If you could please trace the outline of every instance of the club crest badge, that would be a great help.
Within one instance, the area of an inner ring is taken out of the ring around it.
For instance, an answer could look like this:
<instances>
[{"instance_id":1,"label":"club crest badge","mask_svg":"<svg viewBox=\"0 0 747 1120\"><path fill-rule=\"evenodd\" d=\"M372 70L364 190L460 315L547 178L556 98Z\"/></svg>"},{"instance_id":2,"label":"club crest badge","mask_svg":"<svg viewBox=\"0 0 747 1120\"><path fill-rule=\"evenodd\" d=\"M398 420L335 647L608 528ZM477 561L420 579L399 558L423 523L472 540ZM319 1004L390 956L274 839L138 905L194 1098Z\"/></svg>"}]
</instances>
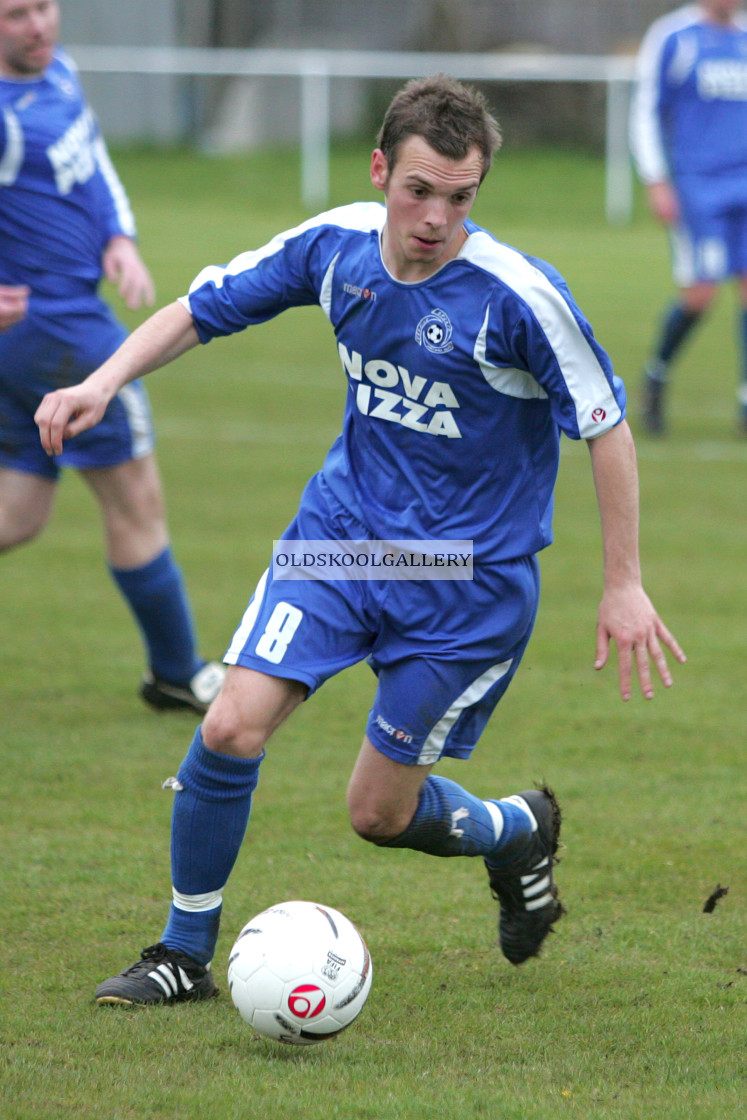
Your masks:
<instances>
[{"instance_id":1,"label":"club crest badge","mask_svg":"<svg viewBox=\"0 0 747 1120\"><path fill-rule=\"evenodd\" d=\"M435 308L420 320L416 329L415 336L417 343L433 353L442 354L449 352L453 349L452 337L453 331L452 325L447 315L443 310Z\"/></svg>"}]
</instances>

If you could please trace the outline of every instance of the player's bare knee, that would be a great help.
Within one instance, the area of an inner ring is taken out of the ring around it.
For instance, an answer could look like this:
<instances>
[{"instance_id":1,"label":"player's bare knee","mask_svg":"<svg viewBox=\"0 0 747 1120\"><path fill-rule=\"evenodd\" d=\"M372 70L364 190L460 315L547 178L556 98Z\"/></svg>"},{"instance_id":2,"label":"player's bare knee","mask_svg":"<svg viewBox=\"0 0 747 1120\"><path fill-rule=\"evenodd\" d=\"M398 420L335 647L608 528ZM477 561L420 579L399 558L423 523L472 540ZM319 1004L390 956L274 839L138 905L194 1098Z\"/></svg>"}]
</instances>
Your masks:
<instances>
[{"instance_id":1,"label":"player's bare knee","mask_svg":"<svg viewBox=\"0 0 747 1120\"><path fill-rule=\"evenodd\" d=\"M0 553L7 551L29 542L39 535L46 521L40 521L14 518L5 515L0 507Z\"/></svg>"},{"instance_id":2,"label":"player's bare knee","mask_svg":"<svg viewBox=\"0 0 747 1120\"><path fill-rule=\"evenodd\" d=\"M261 754L269 736L268 730L260 725L255 725L244 720L235 706L228 702L222 701L220 693L205 715L202 726L202 737L206 747L219 754L247 758L256 758Z\"/></svg>"},{"instance_id":3,"label":"player's bare knee","mask_svg":"<svg viewBox=\"0 0 747 1120\"><path fill-rule=\"evenodd\" d=\"M398 813L393 812L386 807L382 807L371 805L357 805L353 802L349 802L349 809L351 826L358 836L367 841L376 844L383 844L401 834L407 826L410 820L403 820Z\"/></svg>"}]
</instances>

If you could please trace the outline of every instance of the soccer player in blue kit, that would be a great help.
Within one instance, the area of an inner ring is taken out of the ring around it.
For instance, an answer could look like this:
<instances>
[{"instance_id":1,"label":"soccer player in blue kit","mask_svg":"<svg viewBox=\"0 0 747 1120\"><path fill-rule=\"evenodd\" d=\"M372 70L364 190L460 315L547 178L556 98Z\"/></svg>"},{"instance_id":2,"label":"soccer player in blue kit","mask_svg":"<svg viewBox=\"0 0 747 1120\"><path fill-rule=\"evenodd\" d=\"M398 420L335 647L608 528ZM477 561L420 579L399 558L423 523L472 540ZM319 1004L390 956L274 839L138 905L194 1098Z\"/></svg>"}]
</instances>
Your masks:
<instances>
[{"instance_id":1,"label":"soccer player in blue kit","mask_svg":"<svg viewBox=\"0 0 747 1120\"><path fill-rule=\"evenodd\" d=\"M76 468L98 501L103 519L109 570L137 622L144 641L149 666L139 691L150 706L205 711L226 676L224 666L199 657L187 591L170 547L147 398L141 384L128 385L112 401L101 424L93 432L71 441L59 458L44 455L32 416L49 389L78 382L115 351L127 333L96 292L103 274L115 284L130 310L154 301L153 283L136 247L136 230L128 199L109 158L95 118L85 100L73 62L56 47L60 13L56 0L0 0L0 553L36 537L51 515L60 467Z\"/></svg>"},{"instance_id":2,"label":"soccer player in blue kit","mask_svg":"<svg viewBox=\"0 0 747 1120\"><path fill-rule=\"evenodd\" d=\"M638 80L631 115L631 146L640 178L647 188L651 210L669 229L674 281L680 292L667 309L644 373L641 423L655 435L665 431L666 386L674 358L714 300L719 285L733 276L737 280L739 300L739 336L742 365L738 394L740 430L747 435L747 20L739 12L741 0L701 0L700 4L689 4L653 22L642 42L638 60Z\"/></svg>"},{"instance_id":3,"label":"soccer player in blue kit","mask_svg":"<svg viewBox=\"0 0 747 1120\"><path fill-rule=\"evenodd\" d=\"M551 542L551 511L561 432L588 441L603 527L605 587L598 618L596 668L606 664L611 640L617 644L621 695L629 699L634 664L645 696L653 696L650 657L666 686L672 683L662 645L685 659L642 588L638 556L637 474L632 436L624 419L624 389L557 271L498 242L468 217L501 136L482 95L446 75L408 82L388 108L371 161L371 179L386 201L357 203L320 215L223 267L206 267L186 296L158 312L134 332L116 354L79 386L49 394L36 413L43 447L58 454L64 440L96 423L114 393L133 378L160 367L199 343L268 319L291 306L318 304L335 331L347 392L343 431L307 488L283 539L309 541L469 540L475 545L473 581L283 580L265 572L228 649L226 682L193 739L176 779L172 826L173 903L161 940L123 973L101 984L95 995L100 1004L158 1003L205 998L215 991L210 967L218 932L222 893L241 845L264 751L274 729L332 674L367 657L378 677L377 691L347 793L351 824L360 837L384 847L406 847L439 856L482 856L498 906L502 953L516 965L535 955L562 910L552 872L561 814L549 787L487 801L432 771L440 756L467 758L519 664L533 626L538 600L537 552Z\"/></svg>"}]
</instances>

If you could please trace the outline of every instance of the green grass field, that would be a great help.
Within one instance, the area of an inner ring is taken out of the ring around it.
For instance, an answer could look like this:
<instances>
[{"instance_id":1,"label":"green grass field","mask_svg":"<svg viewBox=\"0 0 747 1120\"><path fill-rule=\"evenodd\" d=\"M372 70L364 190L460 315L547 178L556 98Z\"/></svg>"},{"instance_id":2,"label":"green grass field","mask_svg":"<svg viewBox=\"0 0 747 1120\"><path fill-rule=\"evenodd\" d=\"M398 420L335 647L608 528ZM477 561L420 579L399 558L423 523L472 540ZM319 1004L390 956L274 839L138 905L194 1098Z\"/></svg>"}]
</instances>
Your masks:
<instances>
[{"instance_id":1,"label":"green grass field","mask_svg":"<svg viewBox=\"0 0 747 1120\"><path fill-rule=\"evenodd\" d=\"M343 796L373 693L373 676L362 665L330 683L276 735L265 762L250 831L228 891L215 969L223 994L210 1004L123 1012L94 1006L92 989L160 936L169 896L168 835L171 801L160 782L178 769L196 720L147 712L135 695L142 666L139 642L103 567L97 519L87 492L75 477L66 477L52 524L42 539L0 562L1 849L0 1112L5 1120L239 1120L264 1116L335 1120L421 1120L454 1115L502 1120L735 1120L746 1113L747 941L744 803L747 444L735 434L735 301L727 291L678 368L666 441L638 440L642 488L642 545L646 587L690 658L652 702L619 700L614 667L593 673L594 625L601 584L599 533L587 451L566 441L557 496L556 543L543 557L543 606L525 662L470 763L442 766L482 797L506 795L544 778L554 785L564 807L564 852L557 879L569 912L541 958L514 970L495 948L495 910L478 863L380 851L355 838L347 823ZM344 390L331 333L320 311L304 310L192 354L150 380L174 543L190 586L205 654L221 655L278 535L339 427ZM603 220L603 167L591 157L507 150L484 188L474 215L504 240L552 261L564 275L636 399L638 371L670 283L664 238L639 204L631 226L611 229ZM301 1050L279 1047L253 1036L235 1012L225 989L225 962L234 937L249 915L292 896L337 906L359 924L372 952L376 976L368 1005L352 1029L330 1044ZM161 304L181 294L203 264L221 262L301 219L295 154L211 161L180 153L121 153L117 161L139 217L142 248L156 276ZM370 196L365 148L335 152L333 203ZM702 906L717 883L730 889L711 915Z\"/></svg>"}]
</instances>

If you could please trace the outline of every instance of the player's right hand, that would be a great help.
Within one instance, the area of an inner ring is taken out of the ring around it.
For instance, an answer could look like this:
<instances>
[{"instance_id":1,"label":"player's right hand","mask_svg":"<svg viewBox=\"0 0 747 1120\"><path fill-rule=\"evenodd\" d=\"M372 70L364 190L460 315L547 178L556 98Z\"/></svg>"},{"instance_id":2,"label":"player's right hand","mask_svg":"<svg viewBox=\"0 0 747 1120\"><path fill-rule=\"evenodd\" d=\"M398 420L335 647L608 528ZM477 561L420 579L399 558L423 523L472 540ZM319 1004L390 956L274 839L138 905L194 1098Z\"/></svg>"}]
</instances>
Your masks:
<instances>
[{"instance_id":1,"label":"player's right hand","mask_svg":"<svg viewBox=\"0 0 747 1120\"><path fill-rule=\"evenodd\" d=\"M678 220L680 211L678 197L674 188L667 180L648 185L647 191L649 206L653 214L665 225L672 225Z\"/></svg>"},{"instance_id":2,"label":"player's right hand","mask_svg":"<svg viewBox=\"0 0 747 1120\"><path fill-rule=\"evenodd\" d=\"M0 285L0 331L4 331L23 319L27 315L30 290L26 285Z\"/></svg>"},{"instance_id":3,"label":"player's right hand","mask_svg":"<svg viewBox=\"0 0 747 1120\"><path fill-rule=\"evenodd\" d=\"M49 455L61 455L64 440L71 438L92 427L101 420L110 399L84 382L79 385L54 391L45 395L36 412L34 419L39 429L42 446Z\"/></svg>"}]
</instances>

